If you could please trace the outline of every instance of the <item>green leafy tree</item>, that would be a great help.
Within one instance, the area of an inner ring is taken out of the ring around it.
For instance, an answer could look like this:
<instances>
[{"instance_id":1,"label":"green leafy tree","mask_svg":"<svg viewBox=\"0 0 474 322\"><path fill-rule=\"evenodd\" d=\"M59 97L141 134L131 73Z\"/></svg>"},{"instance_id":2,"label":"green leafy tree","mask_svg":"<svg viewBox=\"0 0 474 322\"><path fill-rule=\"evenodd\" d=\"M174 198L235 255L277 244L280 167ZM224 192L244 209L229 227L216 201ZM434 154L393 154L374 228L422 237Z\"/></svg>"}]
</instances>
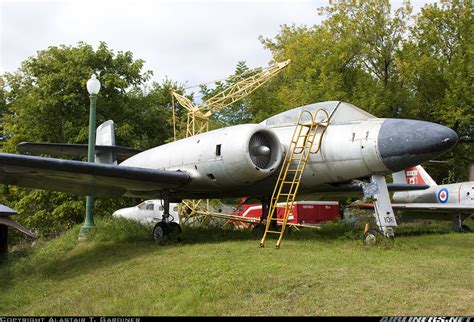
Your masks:
<instances>
[{"instance_id":1,"label":"green leafy tree","mask_svg":"<svg viewBox=\"0 0 474 322\"><path fill-rule=\"evenodd\" d=\"M349 101L381 117L395 116L406 103L406 96L398 79L397 66L396 62L401 48L406 28L406 20L410 12L410 7L403 7L393 11L388 0L365 0L352 2L340 2L318 10L319 14L325 16L323 23L312 27L283 26L280 33L273 39L260 39L265 47L272 51L274 60L279 61L286 59L292 60L289 70L270 91L263 100L255 101L257 110L264 110L262 103L273 96L272 110L278 111L319 101L332 100L340 100ZM263 116L269 117L270 112Z\"/></svg>"},{"instance_id":2,"label":"green leafy tree","mask_svg":"<svg viewBox=\"0 0 474 322\"><path fill-rule=\"evenodd\" d=\"M88 130L89 100L85 85L92 73L97 73L102 85L99 97L97 112L97 122L101 123L111 118L117 121L120 128L122 121L126 120L129 97L127 91L137 87L149 79L151 72L142 72L143 60L134 60L131 52L120 52L116 54L107 48L106 43L101 43L95 51L92 47L83 43L75 47L66 46L52 47L38 52L37 56L28 58L17 72L5 74L6 81L10 89L7 93L7 106L8 114L4 116L4 127L9 139L5 146L5 151L14 152L16 145L22 141L34 141L76 143L87 142ZM118 136L119 142L122 137Z\"/></svg>"},{"instance_id":3,"label":"green leafy tree","mask_svg":"<svg viewBox=\"0 0 474 322\"><path fill-rule=\"evenodd\" d=\"M5 82L4 78L0 75L0 143L2 146L5 139L5 135L3 129L3 123L1 120L2 116L5 114L6 110L6 96L7 92L5 88Z\"/></svg>"},{"instance_id":4,"label":"green leafy tree","mask_svg":"<svg viewBox=\"0 0 474 322\"><path fill-rule=\"evenodd\" d=\"M183 91L182 86L166 78L162 83L153 82L150 86L146 86L145 89L135 88L128 93L128 104L126 109L120 119L121 121L117 127L117 135L122 138L122 145L145 149L151 148L172 140L173 136L172 112L172 99L171 90ZM182 120L184 111L177 106L177 118Z\"/></svg>"},{"instance_id":5,"label":"green leafy tree","mask_svg":"<svg viewBox=\"0 0 474 322\"><path fill-rule=\"evenodd\" d=\"M252 112L250 109L250 97L245 97L240 100L220 110L212 116L210 126L210 128L215 128L231 125L246 123L250 122L253 118ZM238 61L235 72L224 81L220 81L216 82L214 87L210 88L206 85L200 85L200 92L202 95L202 100L204 101L225 90L236 84L236 83L261 72L261 68L249 69L245 62L246 61Z\"/></svg>"},{"instance_id":6,"label":"green leafy tree","mask_svg":"<svg viewBox=\"0 0 474 322\"><path fill-rule=\"evenodd\" d=\"M24 61L18 71L2 75L5 82L0 99L3 115L2 120L4 136L8 138L3 147L3 151L13 153L17 144L23 141L69 143L88 143L89 99L85 86L92 73L96 73L102 85L97 102L97 125L109 119L115 120L116 144L138 148L149 148L165 142L172 134L170 89L178 86L167 79L161 84L155 83L145 90L144 88L152 73L148 71L143 71L143 61L134 59L130 51L114 53L105 43L100 43L96 50L83 42L74 47L70 46L49 47ZM38 228L42 234L57 234L73 225L83 221L85 211L84 198L64 193L9 187L4 187L4 198L9 199L9 205L15 207L20 215L20 220L30 227ZM95 215L110 215L115 209L130 205L137 201L126 199L97 199L95 205Z\"/></svg>"},{"instance_id":7,"label":"green leafy tree","mask_svg":"<svg viewBox=\"0 0 474 322\"><path fill-rule=\"evenodd\" d=\"M454 129L462 140L448 156L448 164L432 169L434 176L441 181L449 173L450 181L461 181L467 179L467 168L469 163L473 162L472 156L474 152L472 141L474 118L474 23L472 2L467 1L448 1L439 6L435 4L425 5L417 17L411 29L411 36L405 45L405 51L401 61L403 68L400 76L406 88L413 96L412 104L403 114L408 117L426 120L446 125Z\"/></svg>"}]
</instances>

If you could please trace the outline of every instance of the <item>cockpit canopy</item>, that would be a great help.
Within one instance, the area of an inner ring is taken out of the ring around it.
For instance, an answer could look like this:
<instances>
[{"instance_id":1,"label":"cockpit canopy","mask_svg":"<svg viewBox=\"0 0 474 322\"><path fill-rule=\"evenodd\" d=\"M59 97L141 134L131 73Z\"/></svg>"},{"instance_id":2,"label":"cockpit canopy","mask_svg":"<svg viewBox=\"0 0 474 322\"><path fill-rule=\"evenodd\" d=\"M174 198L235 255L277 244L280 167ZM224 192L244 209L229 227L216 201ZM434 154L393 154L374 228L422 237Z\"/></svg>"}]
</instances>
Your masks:
<instances>
[{"instance_id":1,"label":"cockpit canopy","mask_svg":"<svg viewBox=\"0 0 474 322\"><path fill-rule=\"evenodd\" d=\"M296 124L301 111L307 110L313 113L317 110L321 109L326 111L328 113L330 120L330 124L345 123L355 121L367 120L376 117L351 104L340 101L327 101L325 102L316 103L299 107L283 112L265 120L259 124L267 126L284 126ZM316 121L324 121L325 115L324 113L318 113ZM302 121L309 121L309 116L306 112L302 117Z\"/></svg>"}]
</instances>

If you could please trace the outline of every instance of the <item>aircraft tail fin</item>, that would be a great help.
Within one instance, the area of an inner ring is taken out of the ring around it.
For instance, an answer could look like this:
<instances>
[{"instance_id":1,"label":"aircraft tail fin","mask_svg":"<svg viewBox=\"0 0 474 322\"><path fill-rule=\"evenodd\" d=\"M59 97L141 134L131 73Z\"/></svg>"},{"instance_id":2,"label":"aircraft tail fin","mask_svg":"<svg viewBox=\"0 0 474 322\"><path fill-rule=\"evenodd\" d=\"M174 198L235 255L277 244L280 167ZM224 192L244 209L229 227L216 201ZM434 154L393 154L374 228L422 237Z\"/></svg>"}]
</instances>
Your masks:
<instances>
[{"instance_id":1,"label":"aircraft tail fin","mask_svg":"<svg viewBox=\"0 0 474 322\"><path fill-rule=\"evenodd\" d=\"M409 168L395 173L393 173L393 182L396 183L419 184L426 184L430 186L437 186L436 182L431 178L421 165L417 165L419 166Z\"/></svg>"},{"instance_id":2,"label":"aircraft tail fin","mask_svg":"<svg viewBox=\"0 0 474 322\"><path fill-rule=\"evenodd\" d=\"M115 142L114 123L112 120L108 120L97 127L96 134L96 146L115 146ZM96 150L95 159L95 163L108 164L117 164L117 157L114 149L108 150Z\"/></svg>"}]
</instances>

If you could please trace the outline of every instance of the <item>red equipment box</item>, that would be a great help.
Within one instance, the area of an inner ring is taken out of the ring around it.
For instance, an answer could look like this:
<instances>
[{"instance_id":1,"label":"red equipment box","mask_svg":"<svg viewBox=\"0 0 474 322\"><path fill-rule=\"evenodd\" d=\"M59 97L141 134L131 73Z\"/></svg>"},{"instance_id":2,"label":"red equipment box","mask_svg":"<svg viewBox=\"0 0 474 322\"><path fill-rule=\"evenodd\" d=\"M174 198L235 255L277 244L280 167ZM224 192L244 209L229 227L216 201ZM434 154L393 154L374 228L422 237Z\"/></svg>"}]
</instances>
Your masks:
<instances>
[{"instance_id":1,"label":"red equipment box","mask_svg":"<svg viewBox=\"0 0 474 322\"><path fill-rule=\"evenodd\" d=\"M291 213L288 218L288 223L310 225L315 225L329 221L338 221L340 212L339 202L335 201L295 201L293 204ZM234 211L233 215L241 216L247 218L255 219L255 222L259 222L262 212L262 204L247 204L241 203L238 209ZM277 218L283 218L284 213L284 209L280 208L277 211ZM284 202L280 205L284 206Z\"/></svg>"}]
</instances>

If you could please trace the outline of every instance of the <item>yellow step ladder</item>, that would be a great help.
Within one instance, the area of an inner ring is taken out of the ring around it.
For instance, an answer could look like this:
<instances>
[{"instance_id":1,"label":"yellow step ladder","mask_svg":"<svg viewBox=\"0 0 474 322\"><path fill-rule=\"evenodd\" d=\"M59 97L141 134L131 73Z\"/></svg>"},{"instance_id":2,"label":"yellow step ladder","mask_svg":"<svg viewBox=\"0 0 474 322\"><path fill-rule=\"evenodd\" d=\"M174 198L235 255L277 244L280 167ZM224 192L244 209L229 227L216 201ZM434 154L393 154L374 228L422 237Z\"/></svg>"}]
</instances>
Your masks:
<instances>
[{"instance_id":1,"label":"yellow step ladder","mask_svg":"<svg viewBox=\"0 0 474 322\"><path fill-rule=\"evenodd\" d=\"M307 110L303 110L300 114L291 141L284 158L284 163L280 171L279 177L272 195L269 212L267 217L265 231L260 243L260 247L263 247L268 233L280 235L275 248L279 248L283 237L290 213L300 185L301 179L307 163L310 154L315 154L320 150L322 139L328 125L329 117L328 113L324 110L320 109L313 114ZM278 208L284 208L284 213L283 218L278 218ZM322 117L323 121L318 121L318 114L322 113ZM309 121L305 119L304 115L309 115ZM313 152L313 145L316 139L316 146ZM280 229L277 228L281 225Z\"/></svg>"}]
</instances>

